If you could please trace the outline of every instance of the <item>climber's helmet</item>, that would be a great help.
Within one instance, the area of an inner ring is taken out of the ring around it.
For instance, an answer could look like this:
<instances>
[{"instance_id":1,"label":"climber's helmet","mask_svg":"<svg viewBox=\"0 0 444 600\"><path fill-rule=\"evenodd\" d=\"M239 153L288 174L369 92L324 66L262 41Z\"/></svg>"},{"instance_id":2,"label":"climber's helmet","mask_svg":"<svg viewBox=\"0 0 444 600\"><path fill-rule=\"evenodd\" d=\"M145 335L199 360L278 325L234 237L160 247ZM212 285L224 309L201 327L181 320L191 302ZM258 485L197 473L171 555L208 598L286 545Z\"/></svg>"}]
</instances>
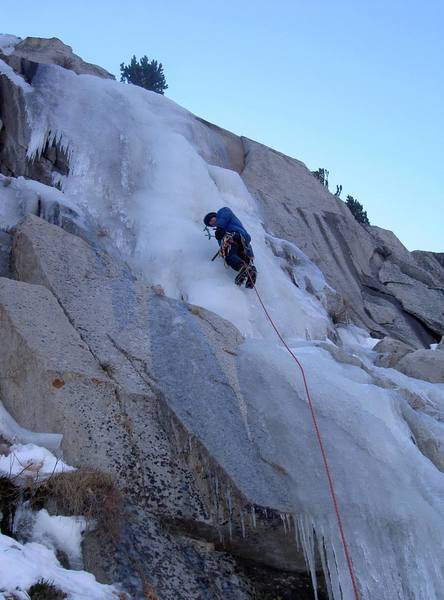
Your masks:
<instances>
[{"instance_id":1,"label":"climber's helmet","mask_svg":"<svg viewBox=\"0 0 444 600\"><path fill-rule=\"evenodd\" d=\"M207 214L206 214L204 218L204 224L208 227L212 227L216 226L216 216L217 216L216 212L211 212Z\"/></svg>"}]
</instances>

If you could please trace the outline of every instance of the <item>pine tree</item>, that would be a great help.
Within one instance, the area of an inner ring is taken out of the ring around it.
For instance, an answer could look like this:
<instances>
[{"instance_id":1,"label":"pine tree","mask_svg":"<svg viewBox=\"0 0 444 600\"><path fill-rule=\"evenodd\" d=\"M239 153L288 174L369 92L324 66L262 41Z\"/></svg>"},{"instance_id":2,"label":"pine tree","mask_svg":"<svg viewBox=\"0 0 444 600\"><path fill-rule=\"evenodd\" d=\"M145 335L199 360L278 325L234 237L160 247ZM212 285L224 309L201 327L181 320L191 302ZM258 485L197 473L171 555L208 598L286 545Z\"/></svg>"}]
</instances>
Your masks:
<instances>
[{"instance_id":1,"label":"pine tree","mask_svg":"<svg viewBox=\"0 0 444 600\"><path fill-rule=\"evenodd\" d=\"M311 171L312 175L320 181L320 183L328 189L328 179L329 173L328 169L320 168L316 171Z\"/></svg>"},{"instance_id":2,"label":"pine tree","mask_svg":"<svg viewBox=\"0 0 444 600\"><path fill-rule=\"evenodd\" d=\"M352 195L347 195L346 204L352 213L355 219L360 223L370 225L369 220L367 216L367 212L363 208L362 204L358 200L354 199Z\"/></svg>"},{"instance_id":3,"label":"pine tree","mask_svg":"<svg viewBox=\"0 0 444 600\"><path fill-rule=\"evenodd\" d=\"M136 85L163 95L168 86L163 71L163 65L155 60L150 61L146 55L138 61L134 54L129 65L124 65L124 62L120 64L121 77L120 81Z\"/></svg>"}]
</instances>

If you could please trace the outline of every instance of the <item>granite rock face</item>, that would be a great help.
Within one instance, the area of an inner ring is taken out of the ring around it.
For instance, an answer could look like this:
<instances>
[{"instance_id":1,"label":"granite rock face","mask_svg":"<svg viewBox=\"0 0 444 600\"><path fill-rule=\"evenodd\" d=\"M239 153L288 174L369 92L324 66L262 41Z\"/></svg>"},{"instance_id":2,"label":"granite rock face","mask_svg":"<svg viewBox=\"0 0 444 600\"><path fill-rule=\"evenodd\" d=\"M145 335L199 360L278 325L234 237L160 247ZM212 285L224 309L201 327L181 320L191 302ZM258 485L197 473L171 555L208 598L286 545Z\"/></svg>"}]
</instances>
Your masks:
<instances>
[{"instance_id":1,"label":"granite rock face","mask_svg":"<svg viewBox=\"0 0 444 600\"><path fill-rule=\"evenodd\" d=\"M165 588L165 598L172 598L164 579L149 566L148 540L156 531L158 553L181 552L175 535L193 539L199 537L234 555L293 572L306 571L303 557L282 526L281 513L292 506L289 501L291 482L284 468L262 458L268 451L251 441L256 425L245 420L251 382L238 377L237 355L242 338L231 324L203 309L172 300L136 280L126 265L91 247L85 241L29 214L16 230L13 248L14 275L23 283L3 280L5 289L14 288L6 298L16 295L21 300L16 307L4 300L4 309L25 331L18 336L10 327L3 335L31 348L28 359L17 342L7 344L8 354L0 363L13 370L25 358L33 377L23 376L11 384L7 375L2 391L6 407L21 424L38 431L57 431L63 434L63 451L68 462L94 465L114 474L129 500L137 522L148 520L144 530L136 534L130 525L129 537L139 539L135 552L145 557L147 572L160 590ZM37 348L33 347L34 323L20 323L20 303L36 304L35 323L52 334L51 340L41 339ZM119 554L107 575L128 582L129 565ZM185 562L182 569L188 572L189 590L196 584L191 566ZM92 557L85 559L93 569L97 556L92 543ZM252 510L256 511L255 523L242 518ZM172 533L161 537L161 522ZM204 597L219 598L213 589ZM36 407L29 411L30 397Z\"/></svg>"},{"instance_id":2,"label":"granite rock face","mask_svg":"<svg viewBox=\"0 0 444 600\"><path fill-rule=\"evenodd\" d=\"M344 203L329 193L301 162L247 139L243 138L245 150L245 166L242 176L250 192L256 197L263 211L264 223L270 233L291 241L302 249L322 270L328 281L347 301L350 317L357 324L365 327L376 337L390 336L420 347L435 341L444 333L444 316L441 309L444 299L444 268L436 256L409 253L393 233L377 227L363 226L356 221Z\"/></svg>"},{"instance_id":3,"label":"granite rock face","mask_svg":"<svg viewBox=\"0 0 444 600\"><path fill-rule=\"evenodd\" d=\"M71 47L65 44L58 38L51 38L27 37L16 45L12 53L8 55L7 63L16 66L20 59L39 64L54 64L73 71L77 74L86 74L109 79L115 79L114 76L101 67L83 61L78 55L74 54Z\"/></svg>"}]
</instances>

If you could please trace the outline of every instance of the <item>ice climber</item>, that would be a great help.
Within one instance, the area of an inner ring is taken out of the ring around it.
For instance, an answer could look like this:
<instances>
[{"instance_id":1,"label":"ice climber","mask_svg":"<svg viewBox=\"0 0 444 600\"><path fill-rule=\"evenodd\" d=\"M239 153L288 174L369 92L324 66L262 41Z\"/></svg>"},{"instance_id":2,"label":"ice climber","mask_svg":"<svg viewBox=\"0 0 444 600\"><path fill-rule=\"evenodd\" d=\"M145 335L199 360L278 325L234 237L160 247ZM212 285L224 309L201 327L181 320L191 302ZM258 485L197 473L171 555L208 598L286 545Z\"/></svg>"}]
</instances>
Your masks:
<instances>
[{"instance_id":1,"label":"ice climber","mask_svg":"<svg viewBox=\"0 0 444 600\"><path fill-rule=\"evenodd\" d=\"M211 212L205 215L204 220L206 228L210 227L215 229L215 235L220 247L218 254L222 256L227 264L238 273L234 282L239 286L245 283L245 287L252 288L256 280L257 271L253 263L254 256L251 244L251 237L242 224L230 208L224 207L215 212Z\"/></svg>"}]
</instances>

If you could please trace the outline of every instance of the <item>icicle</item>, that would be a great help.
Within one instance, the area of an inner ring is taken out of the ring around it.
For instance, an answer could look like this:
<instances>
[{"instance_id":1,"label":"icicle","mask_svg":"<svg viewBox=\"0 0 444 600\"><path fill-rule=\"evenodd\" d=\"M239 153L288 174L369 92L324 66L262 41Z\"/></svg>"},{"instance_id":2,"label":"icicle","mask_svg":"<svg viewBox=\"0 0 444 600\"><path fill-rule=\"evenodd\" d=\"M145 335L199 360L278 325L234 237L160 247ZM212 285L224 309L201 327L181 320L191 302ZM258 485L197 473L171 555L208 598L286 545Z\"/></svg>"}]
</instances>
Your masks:
<instances>
[{"instance_id":1,"label":"icicle","mask_svg":"<svg viewBox=\"0 0 444 600\"><path fill-rule=\"evenodd\" d=\"M299 527L298 522L295 516L296 515L292 515L293 524L294 528L294 534L296 546L296 548L299 552L301 549L301 544Z\"/></svg>"},{"instance_id":2,"label":"icicle","mask_svg":"<svg viewBox=\"0 0 444 600\"><path fill-rule=\"evenodd\" d=\"M319 536L318 547L322 568L324 574L324 578L326 583L329 600L333 600L334 598L329 573L329 571L326 560L326 555L323 537Z\"/></svg>"},{"instance_id":3,"label":"icicle","mask_svg":"<svg viewBox=\"0 0 444 600\"><path fill-rule=\"evenodd\" d=\"M243 539L245 539L246 538L245 523L243 510L241 508L240 514L240 518L242 534Z\"/></svg>"},{"instance_id":4,"label":"icicle","mask_svg":"<svg viewBox=\"0 0 444 600\"><path fill-rule=\"evenodd\" d=\"M255 508L253 504L251 507L251 511L250 516L251 514L251 520L252 526L255 530L256 526L256 517Z\"/></svg>"},{"instance_id":5,"label":"icicle","mask_svg":"<svg viewBox=\"0 0 444 600\"><path fill-rule=\"evenodd\" d=\"M331 543L327 544L324 538L324 547L326 556L327 568L328 570L324 572L326 580L328 578L331 586L333 598L341 598L342 594L338 563L336 558L336 554L333 547Z\"/></svg>"},{"instance_id":6,"label":"icicle","mask_svg":"<svg viewBox=\"0 0 444 600\"><path fill-rule=\"evenodd\" d=\"M317 589L317 581L315 564L314 537L313 525L307 516L301 518L300 523L301 538L303 551L306 563L309 568L315 596L315 600L318 600Z\"/></svg>"},{"instance_id":7,"label":"icicle","mask_svg":"<svg viewBox=\"0 0 444 600\"><path fill-rule=\"evenodd\" d=\"M285 513L285 518L287 525L288 532L291 532L291 522L290 515L287 513Z\"/></svg>"},{"instance_id":8,"label":"icicle","mask_svg":"<svg viewBox=\"0 0 444 600\"><path fill-rule=\"evenodd\" d=\"M231 543L233 538L232 531L232 523L231 512L228 517L228 521L229 539Z\"/></svg>"},{"instance_id":9,"label":"icicle","mask_svg":"<svg viewBox=\"0 0 444 600\"><path fill-rule=\"evenodd\" d=\"M284 529L284 533L286 536L287 532L286 523L284 515L281 513L280 514L280 518Z\"/></svg>"},{"instance_id":10,"label":"icicle","mask_svg":"<svg viewBox=\"0 0 444 600\"><path fill-rule=\"evenodd\" d=\"M232 510L232 506L231 491L230 487L227 487L227 491L226 495L227 497L228 511L231 516Z\"/></svg>"}]
</instances>

